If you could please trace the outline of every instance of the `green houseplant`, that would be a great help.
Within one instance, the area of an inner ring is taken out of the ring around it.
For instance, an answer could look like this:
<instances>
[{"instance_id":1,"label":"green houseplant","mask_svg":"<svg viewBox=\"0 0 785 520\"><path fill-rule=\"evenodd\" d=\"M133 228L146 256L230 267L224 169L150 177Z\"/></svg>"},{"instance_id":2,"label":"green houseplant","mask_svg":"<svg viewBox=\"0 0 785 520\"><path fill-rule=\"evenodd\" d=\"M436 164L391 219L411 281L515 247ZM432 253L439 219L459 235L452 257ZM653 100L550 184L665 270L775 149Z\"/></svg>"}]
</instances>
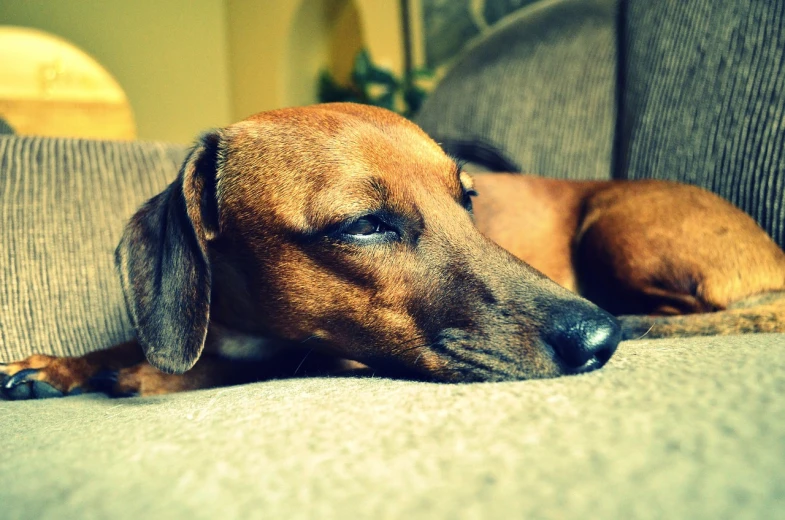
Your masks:
<instances>
[{"instance_id":1,"label":"green houseplant","mask_svg":"<svg viewBox=\"0 0 785 520\"><path fill-rule=\"evenodd\" d=\"M353 102L378 106L394 111L411 118L419 109L427 95L429 84L434 75L429 69L418 69L410 71L400 78L387 69L374 64L367 50L361 49L355 58L349 85L340 85L326 69L321 72L318 82L318 94L320 102Z\"/></svg>"}]
</instances>

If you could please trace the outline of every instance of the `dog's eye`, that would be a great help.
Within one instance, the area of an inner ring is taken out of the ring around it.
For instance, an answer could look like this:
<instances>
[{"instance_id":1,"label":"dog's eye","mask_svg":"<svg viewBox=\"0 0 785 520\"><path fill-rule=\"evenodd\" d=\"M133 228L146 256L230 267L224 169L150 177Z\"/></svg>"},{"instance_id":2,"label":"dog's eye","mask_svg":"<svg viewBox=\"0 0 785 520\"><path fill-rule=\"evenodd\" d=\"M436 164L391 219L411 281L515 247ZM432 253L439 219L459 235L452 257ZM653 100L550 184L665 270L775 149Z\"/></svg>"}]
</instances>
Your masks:
<instances>
[{"instance_id":1,"label":"dog's eye","mask_svg":"<svg viewBox=\"0 0 785 520\"><path fill-rule=\"evenodd\" d=\"M463 194L463 198L462 203L465 209L471 213L473 210L472 197L479 195L473 188L469 190L465 190Z\"/></svg>"},{"instance_id":2,"label":"dog's eye","mask_svg":"<svg viewBox=\"0 0 785 520\"><path fill-rule=\"evenodd\" d=\"M356 220L342 230L343 234L356 237L367 237L375 234L384 233L391 230L381 220L373 216L366 216Z\"/></svg>"}]
</instances>

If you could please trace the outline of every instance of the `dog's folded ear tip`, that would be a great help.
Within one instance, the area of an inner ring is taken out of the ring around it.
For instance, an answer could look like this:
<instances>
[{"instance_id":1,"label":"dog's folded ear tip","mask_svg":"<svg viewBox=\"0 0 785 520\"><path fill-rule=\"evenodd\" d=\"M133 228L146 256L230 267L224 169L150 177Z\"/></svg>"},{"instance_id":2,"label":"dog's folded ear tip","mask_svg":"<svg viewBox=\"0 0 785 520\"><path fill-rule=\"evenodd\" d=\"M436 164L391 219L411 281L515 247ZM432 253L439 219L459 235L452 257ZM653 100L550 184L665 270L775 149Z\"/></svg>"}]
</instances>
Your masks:
<instances>
[{"instance_id":1,"label":"dog's folded ear tip","mask_svg":"<svg viewBox=\"0 0 785 520\"><path fill-rule=\"evenodd\" d=\"M154 367L162 372L169 374L182 374L193 368L199 356L189 357L185 357L157 352L146 352L147 361Z\"/></svg>"}]
</instances>

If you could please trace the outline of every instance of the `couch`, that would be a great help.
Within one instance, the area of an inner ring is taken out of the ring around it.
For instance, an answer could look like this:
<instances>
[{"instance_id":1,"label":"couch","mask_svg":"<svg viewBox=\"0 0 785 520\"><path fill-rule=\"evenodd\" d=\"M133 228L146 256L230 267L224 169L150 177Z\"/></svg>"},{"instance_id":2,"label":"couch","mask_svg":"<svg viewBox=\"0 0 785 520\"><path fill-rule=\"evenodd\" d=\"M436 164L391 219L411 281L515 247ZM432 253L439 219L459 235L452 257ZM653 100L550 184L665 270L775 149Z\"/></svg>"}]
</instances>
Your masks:
<instances>
[{"instance_id":1,"label":"couch","mask_svg":"<svg viewBox=\"0 0 785 520\"><path fill-rule=\"evenodd\" d=\"M0 518L582 518L772 518L785 516L785 334L625 341L607 366L598 372L556 379L486 384L449 385L380 378L295 378L163 396L114 400L98 394L0 404ZM739 8L706 3L629 2L618 8L609 1L556 0L543 2L521 12L467 52L427 101L417 121L449 149L485 168L508 165L557 177L586 178L672 177L713 188L746 209L783 245L783 241L783 125L772 125L785 104L780 76L754 89L758 66L783 55L783 34L764 30L783 16L775 2L748 0ZM37 352L76 356L132 337L111 256L125 221L140 204L173 180L186 148L154 142L119 142L4 136L0 146L0 362ZM733 37L732 54L713 58L706 44ZM681 42L678 62L668 61L671 42ZM691 30L701 31L700 46L686 43ZM765 106L744 100L763 91ZM743 72L727 72L731 61Z\"/></svg>"}]
</instances>

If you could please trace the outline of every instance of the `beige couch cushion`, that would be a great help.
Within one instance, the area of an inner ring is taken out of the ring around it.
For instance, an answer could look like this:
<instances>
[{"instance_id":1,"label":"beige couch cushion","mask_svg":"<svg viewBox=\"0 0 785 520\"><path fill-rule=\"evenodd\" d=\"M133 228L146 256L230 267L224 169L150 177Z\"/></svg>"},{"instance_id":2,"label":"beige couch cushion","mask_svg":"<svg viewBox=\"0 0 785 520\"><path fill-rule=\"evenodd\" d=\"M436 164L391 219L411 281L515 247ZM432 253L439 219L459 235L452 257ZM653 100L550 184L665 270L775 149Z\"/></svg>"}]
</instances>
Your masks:
<instances>
[{"instance_id":1,"label":"beige couch cushion","mask_svg":"<svg viewBox=\"0 0 785 520\"><path fill-rule=\"evenodd\" d=\"M126 221L145 200L159 192L175 178L186 151L184 147L147 142L119 142L28 137L0 137L0 319L0 362L18 359L33 353L75 355L107 347L130 338L133 333L127 317L120 286L114 267L114 251Z\"/></svg>"},{"instance_id":2,"label":"beige couch cushion","mask_svg":"<svg viewBox=\"0 0 785 520\"><path fill-rule=\"evenodd\" d=\"M431 384L381 379L293 379L150 398L111 400L99 395L27 402L0 402L0 515L4 518L211 519L384 518L429 519L442 518L600 519L690 518L785 518L785 335L752 335L740 337L625 342L605 369L586 375L539 381L462 385Z\"/></svg>"}]
</instances>

